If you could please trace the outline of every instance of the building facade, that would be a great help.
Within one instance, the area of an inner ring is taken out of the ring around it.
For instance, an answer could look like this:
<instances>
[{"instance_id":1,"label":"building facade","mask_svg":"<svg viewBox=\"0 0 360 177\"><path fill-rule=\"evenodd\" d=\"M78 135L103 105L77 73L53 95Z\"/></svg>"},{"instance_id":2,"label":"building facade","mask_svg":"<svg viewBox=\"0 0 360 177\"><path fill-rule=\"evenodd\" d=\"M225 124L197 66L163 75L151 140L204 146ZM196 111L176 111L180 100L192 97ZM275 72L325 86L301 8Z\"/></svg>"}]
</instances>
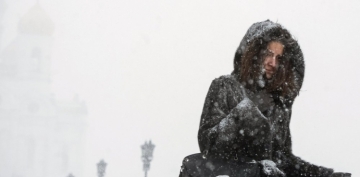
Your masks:
<instances>
[{"instance_id":1,"label":"building facade","mask_svg":"<svg viewBox=\"0 0 360 177\"><path fill-rule=\"evenodd\" d=\"M63 101L56 100L54 94L51 89L51 48L55 26L53 22L46 12L38 2L19 20L18 27L18 33L15 39L0 52L0 171L0 176L13 177L64 177L71 173L75 176L82 176L82 168L84 156L87 109L86 105L76 95L73 100ZM0 23L3 16L4 9L2 9L4 2L0 0ZM0 44L3 28L0 24Z\"/></svg>"}]
</instances>

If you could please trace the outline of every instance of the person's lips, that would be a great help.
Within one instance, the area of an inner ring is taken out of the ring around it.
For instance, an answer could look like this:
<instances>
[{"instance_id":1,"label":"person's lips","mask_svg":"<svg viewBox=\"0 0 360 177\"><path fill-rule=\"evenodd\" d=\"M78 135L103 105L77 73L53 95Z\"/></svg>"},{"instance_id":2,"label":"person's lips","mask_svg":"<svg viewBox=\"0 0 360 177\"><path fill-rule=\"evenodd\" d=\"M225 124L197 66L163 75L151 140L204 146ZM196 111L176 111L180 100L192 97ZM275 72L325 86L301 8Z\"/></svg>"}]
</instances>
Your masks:
<instances>
[{"instance_id":1,"label":"person's lips","mask_svg":"<svg viewBox=\"0 0 360 177\"><path fill-rule=\"evenodd\" d=\"M274 72L274 71L269 69L265 69L266 73L273 74Z\"/></svg>"}]
</instances>

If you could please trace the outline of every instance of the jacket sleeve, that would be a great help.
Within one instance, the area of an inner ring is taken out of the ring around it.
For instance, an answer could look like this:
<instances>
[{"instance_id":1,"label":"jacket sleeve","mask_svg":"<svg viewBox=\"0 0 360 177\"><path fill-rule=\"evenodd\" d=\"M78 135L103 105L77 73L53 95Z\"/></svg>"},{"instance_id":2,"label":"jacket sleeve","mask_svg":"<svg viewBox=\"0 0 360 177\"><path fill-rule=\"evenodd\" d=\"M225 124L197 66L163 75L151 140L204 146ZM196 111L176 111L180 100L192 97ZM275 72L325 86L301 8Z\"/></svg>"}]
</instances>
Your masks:
<instances>
[{"instance_id":1,"label":"jacket sleeve","mask_svg":"<svg viewBox=\"0 0 360 177\"><path fill-rule=\"evenodd\" d=\"M284 165L283 169L286 174L287 177L309 176L326 177L330 177L333 172L333 169L315 165L305 161L300 158L296 156L292 153L292 144L289 126L289 123L287 127L288 134L285 141L285 146L282 152ZM290 116L291 118L291 113Z\"/></svg>"},{"instance_id":2,"label":"jacket sleeve","mask_svg":"<svg viewBox=\"0 0 360 177\"><path fill-rule=\"evenodd\" d=\"M261 127L270 127L269 123L252 101L251 101L246 97L244 92L240 93L235 93L231 88L231 84L220 78L213 80L213 81L206 96L198 133L198 142L202 153L211 151L214 152L222 152L232 148L233 144L233 140L242 135L251 133L256 134L256 130Z\"/></svg>"}]
</instances>

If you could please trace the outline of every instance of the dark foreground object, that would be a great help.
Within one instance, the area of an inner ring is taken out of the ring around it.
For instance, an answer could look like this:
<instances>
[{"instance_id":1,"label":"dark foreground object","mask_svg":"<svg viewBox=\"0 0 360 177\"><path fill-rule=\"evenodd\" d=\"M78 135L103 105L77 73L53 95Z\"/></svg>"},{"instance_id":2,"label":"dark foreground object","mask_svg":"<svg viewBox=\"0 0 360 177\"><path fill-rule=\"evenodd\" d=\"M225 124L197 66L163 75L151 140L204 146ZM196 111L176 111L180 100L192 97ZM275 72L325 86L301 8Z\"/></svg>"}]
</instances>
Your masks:
<instances>
[{"instance_id":1,"label":"dark foreground object","mask_svg":"<svg viewBox=\"0 0 360 177\"><path fill-rule=\"evenodd\" d=\"M199 153L197 154L190 155L184 158L181 170L179 177L214 177L218 176L241 177L261 177L261 168L258 163L249 161L250 162L241 162L241 159L226 159L206 157L204 159L203 154Z\"/></svg>"},{"instance_id":2,"label":"dark foreground object","mask_svg":"<svg viewBox=\"0 0 360 177\"><path fill-rule=\"evenodd\" d=\"M275 174L277 173L272 173L272 175L266 175L263 170L267 168L262 166L262 165L255 161L248 159L236 158L238 159L225 159L217 157L204 156L202 153L193 154L188 156L184 158L179 176L180 177L283 177L283 175ZM336 172L338 173L334 173L329 177L351 177L351 173L346 173Z\"/></svg>"},{"instance_id":3,"label":"dark foreground object","mask_svg":"<svg viewBox=\"0 0 360 177\"><path fill-rule=\"evenodd\" d=\"M351 177L351 173L333 173L331 177Z\"/></svg>"}]
</instances>

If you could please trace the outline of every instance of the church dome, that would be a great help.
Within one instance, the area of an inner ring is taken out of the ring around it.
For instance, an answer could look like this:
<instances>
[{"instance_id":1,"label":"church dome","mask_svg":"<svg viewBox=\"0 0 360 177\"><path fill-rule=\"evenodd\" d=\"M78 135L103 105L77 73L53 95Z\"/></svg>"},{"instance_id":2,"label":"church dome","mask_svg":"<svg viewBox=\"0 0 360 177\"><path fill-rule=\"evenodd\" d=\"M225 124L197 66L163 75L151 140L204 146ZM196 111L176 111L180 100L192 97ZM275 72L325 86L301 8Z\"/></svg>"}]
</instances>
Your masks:
<instances>
[{"instance_id":1,"label":"church dome","mask_svg":"<svg viewBox=\"0 0 360 177\"><path fill-rule=\"evenodd\" d=\"M50 36L53 34L54 30L54 24L53 22L48 15L39 4L40 3L36 3L36 5L31 8L20 20L18 25L18 29L20 33L31 34L42 35L46 35Z\"/></svg>"}]
</instances>

